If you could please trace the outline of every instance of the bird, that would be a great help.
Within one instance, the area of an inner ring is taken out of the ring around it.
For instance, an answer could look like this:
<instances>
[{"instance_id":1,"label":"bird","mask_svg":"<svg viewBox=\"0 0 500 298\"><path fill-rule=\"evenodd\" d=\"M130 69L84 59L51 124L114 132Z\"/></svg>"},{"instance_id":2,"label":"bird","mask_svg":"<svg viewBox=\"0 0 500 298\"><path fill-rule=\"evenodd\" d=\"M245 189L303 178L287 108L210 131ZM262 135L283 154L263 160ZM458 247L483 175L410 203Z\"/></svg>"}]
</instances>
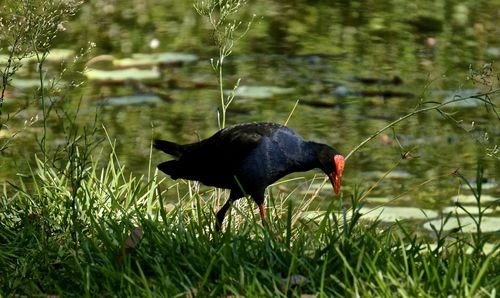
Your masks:
<instances>
[{"instance_id":1,"label":"bird","mask_svg":"<svg viewBox=\"0 0 500 298\"><path fill-rule=\"evenodd\" d=\"M220 130L210 137L195 143L185 144L178 144L167 140L154 139L153 147L174 157L175 159L160 163L157 168L175 180L182 179L199 181L205 185L230 190L229 198L216 214L216 229L220 231L226 213L233 202L247 195L251 196L258 206L262 220L266 223L265 196L265 189L271 184L283 177L294 172L304 172L317 168L323 171L328 177L336 194L339 194L345 161L344 156L328 145L311 141L307 141L293 130L284 125L268 122L252 122L231 126Z\"/></svg>"}]
</instances>

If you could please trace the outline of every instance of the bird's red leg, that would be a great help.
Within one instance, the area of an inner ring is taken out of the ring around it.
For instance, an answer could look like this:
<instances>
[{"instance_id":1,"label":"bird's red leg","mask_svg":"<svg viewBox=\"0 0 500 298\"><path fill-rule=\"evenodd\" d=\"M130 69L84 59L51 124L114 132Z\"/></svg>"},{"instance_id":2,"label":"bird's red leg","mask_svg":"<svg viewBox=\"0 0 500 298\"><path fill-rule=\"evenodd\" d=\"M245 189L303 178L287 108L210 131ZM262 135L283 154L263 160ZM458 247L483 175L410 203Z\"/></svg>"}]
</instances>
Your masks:
<instances>
[{"instance_id":1,"label":"bird's red leg","mask_svg":"<svg viewBox=\"0 0 500 298\"><path fill-rule=\"evenodd\" d=\"M266 213L264 205L264 203L260 203L262 204L258 204L258 205L260 212L262 220L265 222L267 221L266 217Z\"/></svg>"}]
</instances>

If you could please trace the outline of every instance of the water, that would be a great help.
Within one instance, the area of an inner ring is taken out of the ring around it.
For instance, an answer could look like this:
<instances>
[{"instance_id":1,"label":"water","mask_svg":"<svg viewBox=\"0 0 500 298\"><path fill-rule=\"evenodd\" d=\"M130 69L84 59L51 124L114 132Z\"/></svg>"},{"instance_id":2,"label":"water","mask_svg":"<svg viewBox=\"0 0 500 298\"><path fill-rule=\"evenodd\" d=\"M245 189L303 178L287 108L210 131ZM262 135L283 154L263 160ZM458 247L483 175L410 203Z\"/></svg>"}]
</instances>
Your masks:
<instances>
[{"instance_id":1,"label":"water","mask_svg":"<svg viewBox=\"0 0 500 298\"><path fill-rule=\"evenodd\" d=\"M390 122L412 111L422 101L440 101L453 96L486 91L498 87L499 29L500 1L478 1L473 4L451 3L443 1L421 1L416 4L398 1L380 3L311 1L255 1L245 7L239 17L246 21L256 14L249 32L238 42L224 66L224 87L229 91L240 78L240 93L228 110L227 125L251 121L270 121L283 123L290 117L288 125L308 139L329 144L346 154L359 143ZM73 93L72 102L82 99L78 121L83 125L92 121L95 109L99 106L99 119L116 142L118 155L133 174L138 176L147 174L150 143L153 136L185 143L208 137L217 130L217 112L219 101L216 77L209 60L217 54L208 24L193 11L190 1L130 1L95 1L84 5L78 16L67 24L67 29L57 41L55 47L77 50L91 41L98 45L91 56L113 55L115 59L131 57L133 53L155 53L172 52L197 55L195 61L171 65L139 67L159 74L147 80L89 81L81 93ZM499 199L500 160L486 153L497 144L500 133L497 116L483 105L447 109L459 123L454 122L433 111L415 116L382 133L353 155L346 165L343 189L345 198L357 188L368 189L390 169L396 167L371 193L371 197L396 198L390 205L418 207L437 210L451 205L451 197L467 190L459 189L459 180L451 175L456 169L472 180L479 160L484 164L486 181L494 186L484 192ZM1 156L2 180L11 180L17 172L27 173L27 166L37 149L35 137L41 135L41 121L19 133L9 150ZM33 97L33 89L19 85L12 89L13 98L6 101L5 110L11 113ZM54 117L49 120L51 144L65 144L61 133L64 123ZM38 112L36 105L32 105L10 120L11 131ZM99 61L88 67L104 70L116 69L109 61ZM36 77L32 63L18 77L30 80ZM153 163L159 163L169 157L154 151ZM48 65L49 76L58 74L58 62ZM310 181L290 182L305 190ZM476 71L475 80L468 79L470 66ZM330 191L324 191L325 202L334 196ZM415 158L402 160L400 156L408 152ZM310 178L319 173L294 174ZM488 62L494 71L488 76ZM498 93L491 100L498 105ZM120 105L120 96L126 96Z\"/></svg>"}]
</instances>

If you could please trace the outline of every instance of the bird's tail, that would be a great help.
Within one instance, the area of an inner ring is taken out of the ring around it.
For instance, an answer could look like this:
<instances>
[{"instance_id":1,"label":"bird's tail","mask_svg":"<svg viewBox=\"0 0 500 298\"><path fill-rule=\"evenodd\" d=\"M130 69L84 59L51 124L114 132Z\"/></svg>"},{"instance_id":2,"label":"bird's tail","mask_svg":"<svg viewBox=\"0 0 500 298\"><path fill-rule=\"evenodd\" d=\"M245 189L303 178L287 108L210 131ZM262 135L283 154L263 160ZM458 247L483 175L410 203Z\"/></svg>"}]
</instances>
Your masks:
<instances>
[{"instance_id":1,"label":"bird's tail","mask_svg":"<svg viewBox=\"0 0 500 298\"><path fill-rule=\"evenodd\" d=\"M174 180L179 178L183 175L180 172L182 169L179 165L178 161L174 160L170 161L164 162L157 166L159 170L170 176Z\"/></svg>"},{"instance_id":2,"label":"bird's tail","mask_svg":"<svg viewBox=\"0 0 500 298\"><path fill-rule=\"evenodd\" d=\"M183 150L182 149L182 145L172 142L163 140L155 139L153 143L153 147L175 157L180 157L178 156L182 155Z\"/></svg>"}]
</instances>

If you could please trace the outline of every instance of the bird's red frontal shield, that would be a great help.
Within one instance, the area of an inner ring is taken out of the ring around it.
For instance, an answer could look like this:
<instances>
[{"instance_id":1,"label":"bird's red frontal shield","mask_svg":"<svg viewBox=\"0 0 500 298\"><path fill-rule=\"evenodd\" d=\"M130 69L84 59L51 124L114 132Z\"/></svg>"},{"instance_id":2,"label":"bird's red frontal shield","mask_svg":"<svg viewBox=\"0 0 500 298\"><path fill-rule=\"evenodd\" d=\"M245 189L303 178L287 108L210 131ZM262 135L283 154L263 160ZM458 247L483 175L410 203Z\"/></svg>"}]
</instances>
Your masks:
<instances>
[{"instance_id":1,"label":"bird's red frontal shield","mask_svg":"<svg viewBox=\"0 0 500 298\"><path fill-rule=\"evenodd\" d=\"M341 185L342 175L344 168L345 161L343 156L338 154L333 157L333 162L335 165L335 172L333 172L328 175L332 184L333 187L336 194L339 194Z\"/></svg>"}]
</instances>

